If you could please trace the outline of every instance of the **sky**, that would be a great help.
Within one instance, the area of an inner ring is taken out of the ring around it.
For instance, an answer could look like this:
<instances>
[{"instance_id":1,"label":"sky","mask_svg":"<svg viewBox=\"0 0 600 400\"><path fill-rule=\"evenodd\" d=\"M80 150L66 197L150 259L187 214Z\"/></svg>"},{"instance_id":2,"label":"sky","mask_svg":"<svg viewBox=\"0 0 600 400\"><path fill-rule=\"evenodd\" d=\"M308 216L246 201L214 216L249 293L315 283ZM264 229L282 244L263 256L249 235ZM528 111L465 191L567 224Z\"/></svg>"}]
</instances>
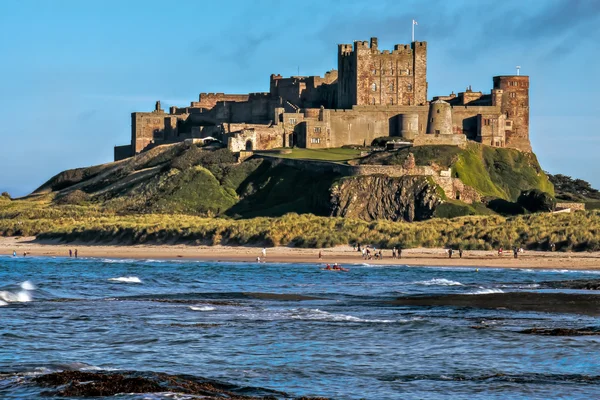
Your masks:
<instances>
[{"instance_id":1,"label":"sky","mask_svg":"<svg viewBox=\"0 0 600 400\"><path fill-rule=\"evenodd\" d=\"M269 91L269 74L295 75L321 75L337 66L337 44L379 37L379 49L392 49L394 44L410 43L412 18L417 21L415 39L428 42L428 97L462 91L468 86L489 93L494 75L515 74L515 66L521 65L521 74L530 76L530 139L543 169L583 179L600 188L599 158L600 94L600 1L594 0L433 0L305 1L188 0L168 1L139 0L4 0L0 4L0 189L18 197L29 193L60 171L113 161L113 146L130 143L130 112L152 110L157 99L165 110L171 105L184 106L197 99L200 92L243 93Z\"/></svg>"}]
</instances>

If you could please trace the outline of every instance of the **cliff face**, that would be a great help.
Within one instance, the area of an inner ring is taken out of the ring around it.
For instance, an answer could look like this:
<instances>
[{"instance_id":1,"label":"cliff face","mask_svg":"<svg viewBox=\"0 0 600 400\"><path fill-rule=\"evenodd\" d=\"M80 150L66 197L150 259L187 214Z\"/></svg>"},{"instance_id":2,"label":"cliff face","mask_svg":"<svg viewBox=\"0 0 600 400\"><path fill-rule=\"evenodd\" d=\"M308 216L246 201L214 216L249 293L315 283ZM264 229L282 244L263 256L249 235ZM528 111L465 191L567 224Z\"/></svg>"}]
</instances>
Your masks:
<instances>
[{"instance_id":1,"label":"cliff face","mask_svg":"<svg viewBox=\"0 0 600 400\"><path fill-rule=\"evenodd\" d=\"M442 201L436 190L435 185L430 183L425 177L407 176L395 178L379 175L346 178L331 187L331 215L336 216L362 219L369 221L378 219L416 221L431 218L435 209Z\"/></svg>"}]
</instances>

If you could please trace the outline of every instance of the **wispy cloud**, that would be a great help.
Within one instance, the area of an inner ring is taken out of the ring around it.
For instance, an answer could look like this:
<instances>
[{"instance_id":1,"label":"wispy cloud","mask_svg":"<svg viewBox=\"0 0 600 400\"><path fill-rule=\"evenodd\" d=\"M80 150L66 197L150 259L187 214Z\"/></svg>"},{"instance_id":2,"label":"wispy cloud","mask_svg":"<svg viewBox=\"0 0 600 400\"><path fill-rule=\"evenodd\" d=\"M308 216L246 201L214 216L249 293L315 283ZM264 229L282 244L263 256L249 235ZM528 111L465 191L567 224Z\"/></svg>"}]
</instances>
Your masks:
<instances>
[{"instance_id":1,"label":"wispy cloud","mask_svg":"<svg viewBox=\"0 0 600 400\"><path fill-rule=\"evenodd\" d=\"M332 17L329 21L315 31L315 35L325 41L349 42L353 40L366 40L371 35L376 35L383 41L408 42L410 38L410 25L413 18L418 20L417 37L432 41L444 46L450 54L460 58L468 57L473 59L506 49L528 50L536 53L538 57L543 58L551 54L566 55L584 43L596 42L600 34L600 1L590 0L554 0L523 2L519 0L498 1L494 0L460 1L435 1L414 1L408 4L402 1L402 8L397 8L398 2L387 2L389 10L385 13L375 12L365 8L353 14Z\"/></svg>"}]
</instances>

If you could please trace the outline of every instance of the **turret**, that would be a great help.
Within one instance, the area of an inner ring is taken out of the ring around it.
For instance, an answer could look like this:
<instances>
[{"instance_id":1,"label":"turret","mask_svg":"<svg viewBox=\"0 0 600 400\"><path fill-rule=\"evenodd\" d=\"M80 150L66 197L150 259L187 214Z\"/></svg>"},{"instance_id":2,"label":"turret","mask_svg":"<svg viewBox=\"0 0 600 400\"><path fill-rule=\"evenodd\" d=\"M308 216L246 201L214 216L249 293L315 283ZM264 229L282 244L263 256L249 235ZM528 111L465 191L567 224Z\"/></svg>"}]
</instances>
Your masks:
<instances>
[{"instance_id":1,"label":"turret","mask_svg":"<svg viewBox=\"0 0 600 400\"><path fill-rule=\"evenodd\" d=\"M414 139L418 134L419 119L417 113L411 113L409 114L405 114L401 115L401 128L400 133L402 138L407 139Z\"/></svg>"},{"instance_id":2,"label":"turret","mask_svg":"<svg viewBox=\"0 0 600 400\"><path fill-rule=\"evenodd\" d=\"M433 101L430 105L427 130L427 134L436 134L447 135L452 134L452 108L450 104L440 99Z\"/></svg>"}]
</instances>

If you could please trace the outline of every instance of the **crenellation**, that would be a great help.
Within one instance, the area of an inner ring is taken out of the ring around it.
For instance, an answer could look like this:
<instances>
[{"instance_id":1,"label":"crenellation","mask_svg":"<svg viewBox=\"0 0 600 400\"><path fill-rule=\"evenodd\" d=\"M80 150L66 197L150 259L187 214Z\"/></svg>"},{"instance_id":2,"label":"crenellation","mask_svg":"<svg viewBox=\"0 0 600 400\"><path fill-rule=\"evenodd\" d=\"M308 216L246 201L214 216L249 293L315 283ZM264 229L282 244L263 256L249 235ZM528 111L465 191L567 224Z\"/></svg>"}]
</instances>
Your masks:
<instances>
[{"instance_id":1,"label":"crenellation","mask_svg":"<svg viewBox=\"0 0 600 400\"><path fill-rule=\"evenodd\" d=\"M337 68L326 72L323 76L297 76L285 77L280 74L269 74L269 91L244 94L200 93L197 102L191 102L189 107L169 106L167 114L158 100L152 112L132 112L131 145L115 147L115 160L130 156L160 144L210 136L218 137L234 151L251 151L277 147L291 147L328 148L346 145L369 145L377 137L396 137L413 142L415 146L429 144L445 144L461 146L470 140L497 147L510 147L526 152L532 151L529 136L529 76L493 76L493 88L489 93L473 90L470 85L464 91L428 100L427 63L427 42L423 41L394 45L392 50L378 48L378 38L373 37L368 41L355 41L351 44L338 44Z\"/></svg>"}]
</instances>

